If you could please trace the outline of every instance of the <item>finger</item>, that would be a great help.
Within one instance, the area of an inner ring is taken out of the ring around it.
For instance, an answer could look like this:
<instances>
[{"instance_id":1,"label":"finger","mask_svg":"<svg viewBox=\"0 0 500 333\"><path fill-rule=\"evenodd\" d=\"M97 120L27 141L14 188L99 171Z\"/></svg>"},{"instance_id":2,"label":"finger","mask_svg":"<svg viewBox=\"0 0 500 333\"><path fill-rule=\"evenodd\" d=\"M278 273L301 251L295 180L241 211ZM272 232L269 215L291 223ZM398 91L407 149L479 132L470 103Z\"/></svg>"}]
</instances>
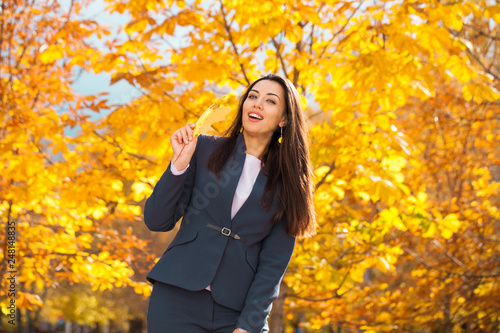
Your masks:
<instances>
[{"instance_id":1,"label":"finger","mask_svg":"<svg viewBox=\"0 0 500 333\"><path fill-rule=\"evenodd\" d=\"M190 125L188 124L183 128L185 132L185 134L184 139L186 140L186 144L187 144L192 141L193 133L193 131Z\"/></svg>"},{"instance_id":2,"label":"finger","mask_svg":"<svg viewBox=\"0 0 500 333\"><path fill-rule=\"evenodd\" d=\"M174 132L173 136L172 136L175 141L180 144L182 144L183 143L182 138L182 133L181 135L180 130L178 130Z\"/></svg>"},{"instance_id":3,"label":"finger","mask_svg":"<svg viewBox=\"0 0 500 333\"><path fill-rule=\"evenodd\" d=\"M188 140L191 141L193 140L193 130L190 125L189 123L186 127L187 134L188 136Z\"/></svg>"},{"instance_id":4,"label":"finger","mask_svg":"<svg viewBox=\"0 0 500 333\"><path fill-rule=\"evenodd\" d=\"M185 127L183 127L179 130L180 140L181 138L181 143L187 144L189 141L188 142L188 138L189 140L187 131Z\"/></svg>"}]
</instances>

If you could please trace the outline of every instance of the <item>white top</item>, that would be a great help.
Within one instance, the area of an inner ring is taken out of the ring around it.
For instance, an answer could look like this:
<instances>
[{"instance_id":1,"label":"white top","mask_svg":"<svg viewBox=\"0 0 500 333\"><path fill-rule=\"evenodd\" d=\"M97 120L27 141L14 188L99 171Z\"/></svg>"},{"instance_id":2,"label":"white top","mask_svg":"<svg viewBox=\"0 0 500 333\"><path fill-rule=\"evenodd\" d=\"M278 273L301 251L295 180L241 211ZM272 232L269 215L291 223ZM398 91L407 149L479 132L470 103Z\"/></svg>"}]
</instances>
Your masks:
<instances>
[{"instance_id":1,"label":"white top","mask_svg":"<svg viewBox=\"0 0 500 333\"><path fill-rule=\"evenodd\" d=\"M245 162L243 168L233 199L231 213L231 218L233 218L248 198L252 190L257 177L261 169L261 160L254 156L249 154L246 154Z\"/></svg>"},{"instance_id":2,"label":"white top","mask_svg":"<svg viewBox=\"0 0 500 333\"><path fill-rule=\"evenodd\" d=\"M233 199L231 213L231 218L233 218L244 203L248 198L251 193L254 184L259 173L261 169L261 160L254 156L246 153L246 156L243 168ZM189 165L183 170L179 171L175 168L174 164L172 162L171 167L171 171L173 175L182 175L188 169Z\"/></svg>"}]
</instances>

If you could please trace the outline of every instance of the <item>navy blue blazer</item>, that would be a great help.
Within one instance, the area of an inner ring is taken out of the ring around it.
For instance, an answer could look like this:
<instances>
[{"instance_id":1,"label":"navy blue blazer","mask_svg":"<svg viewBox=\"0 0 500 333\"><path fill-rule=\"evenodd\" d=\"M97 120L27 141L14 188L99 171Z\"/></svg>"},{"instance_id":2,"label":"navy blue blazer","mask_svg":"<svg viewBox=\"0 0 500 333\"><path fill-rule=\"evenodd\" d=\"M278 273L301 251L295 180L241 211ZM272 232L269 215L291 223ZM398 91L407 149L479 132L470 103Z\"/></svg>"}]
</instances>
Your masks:
<instances>
[{"instance_id":1,"label":"navy blue blazer","mask_svg":"<svg viewBox=\"0 0 500 333\"><path fill-rule=\"evenodd\" d=\"M206 166L209 157L224 138L200 135L189 167L183 175L173 175L170 170L170 164L156 185L153 192L145 204L144 219L148 228L153 231L170 231L179 219L183 217L178 233L146 278L151 282L158 281L194 291L202 290L210 284L213 297L217 303L242 312L236 326L252 333L260 333L267 325L267 318L273 302L279 294L279 286L294 250L295 238L287 233L284 219L275 224L272 220L277 207L277 199L267 212L260 203L268 179L261 171L258 175L250 195L233 219L231 219L232 200L244 165L246 147L241 133L237 140L236 151L223 168L219 179ZM242 238L235 239L206 225L211 224L224 229L225 234L230 230Z\"/></svg>"}]
</instances>

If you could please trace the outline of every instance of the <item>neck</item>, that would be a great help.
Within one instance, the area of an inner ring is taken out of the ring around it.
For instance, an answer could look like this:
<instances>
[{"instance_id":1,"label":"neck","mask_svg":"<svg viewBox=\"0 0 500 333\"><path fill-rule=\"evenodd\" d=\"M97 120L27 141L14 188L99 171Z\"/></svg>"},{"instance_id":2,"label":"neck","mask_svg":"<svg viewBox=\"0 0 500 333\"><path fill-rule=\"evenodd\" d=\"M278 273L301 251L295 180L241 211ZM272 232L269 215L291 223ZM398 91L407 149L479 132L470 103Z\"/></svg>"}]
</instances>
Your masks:
<instances>
[{"instance_id":1,"label":"neck","mask_svg":"<svg viewBox=\"0 0 500 333\"><path fill-rule=\"evenodd\" d=\"M267 137L252 135L244 131L243 130L243 134L245 142L246 149L245 153L252 155L260 159L262 159L266 151L267 151L268 145L271 139L271 136Z\"/></svg>"}]
</instances>

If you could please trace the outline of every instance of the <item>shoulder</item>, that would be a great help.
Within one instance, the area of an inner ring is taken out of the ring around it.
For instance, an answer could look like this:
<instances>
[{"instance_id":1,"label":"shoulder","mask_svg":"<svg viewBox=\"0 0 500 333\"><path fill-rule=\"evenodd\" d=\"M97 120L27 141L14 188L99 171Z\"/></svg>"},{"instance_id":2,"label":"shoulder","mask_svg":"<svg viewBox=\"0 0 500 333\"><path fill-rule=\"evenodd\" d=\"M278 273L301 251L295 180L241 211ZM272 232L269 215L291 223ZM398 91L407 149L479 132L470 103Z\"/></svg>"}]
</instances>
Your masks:
<instances>
[{"instance_id":1,"label":"shoulder","mask_svg":"<svg viewBox=\"0 0 500 333\"><path fill-rule=\"evenodd\" d=\"M198 156L207 159L224 141L225 143L228 139L227 137L223 137L212 135L200 134L198 137L197 147L196 148Z\"/></svg>"},{"instance_id":2,"label":"shoulder","mask_svg":"<svg viewBox=\"0 0 500 333\"><path fill-rule=\"evenodd\" d=\"M214 148L218 146L224 142L228 140L228 138L227 137L223 137L212 135L204 134L200 134L198 138L198 146L202 146L205 148L212 147Z\"/></svg>"}]
</instances>

